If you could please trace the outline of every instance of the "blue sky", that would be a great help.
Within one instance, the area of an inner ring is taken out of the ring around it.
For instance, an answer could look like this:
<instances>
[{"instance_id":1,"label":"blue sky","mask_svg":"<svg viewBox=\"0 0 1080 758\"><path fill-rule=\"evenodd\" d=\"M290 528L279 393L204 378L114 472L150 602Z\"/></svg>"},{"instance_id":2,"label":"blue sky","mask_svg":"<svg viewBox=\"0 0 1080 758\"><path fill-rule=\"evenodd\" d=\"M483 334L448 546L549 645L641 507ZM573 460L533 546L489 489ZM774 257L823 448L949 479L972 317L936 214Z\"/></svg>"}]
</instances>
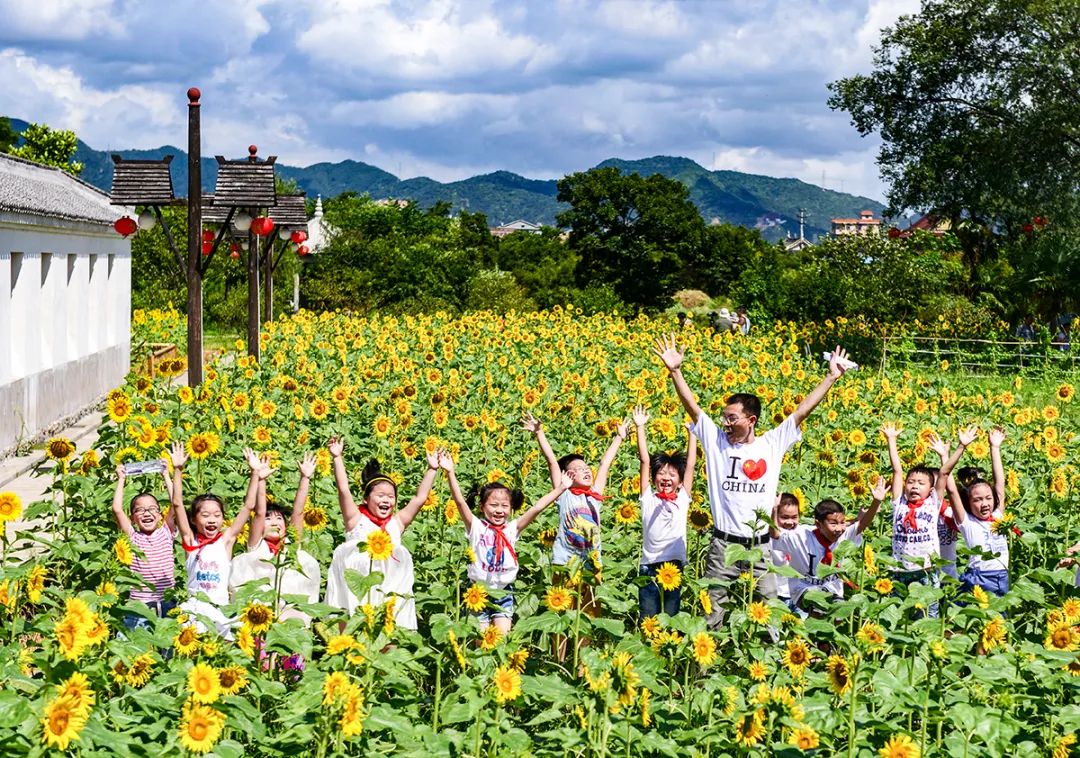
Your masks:
<instances>
[{"instance_id":1,"label":"blue sky","mask_svg":"<svg viewBox=\"0 0 1080 758\"><path fill-rule=\"evenodd\" d=\"M858 137L844 113L831 113L825 105L828 81L868 69L879 29L918 9L918 0L589 1L573 0L396 2L389 0L223 0L216 2L125 0L0 0L0 113L71 129L96 149L185 145L185 90L194 84L203 91L203 153L241 155L250 142L292 166L354 158L407 178L422 175L445 181L503 168L534 178L551 178L589 167L608 157L639 158L659 154L688 156L708 168L788 176L880 199L884 193L874 162L878 142Z\"/></svg>"}]
</instances>

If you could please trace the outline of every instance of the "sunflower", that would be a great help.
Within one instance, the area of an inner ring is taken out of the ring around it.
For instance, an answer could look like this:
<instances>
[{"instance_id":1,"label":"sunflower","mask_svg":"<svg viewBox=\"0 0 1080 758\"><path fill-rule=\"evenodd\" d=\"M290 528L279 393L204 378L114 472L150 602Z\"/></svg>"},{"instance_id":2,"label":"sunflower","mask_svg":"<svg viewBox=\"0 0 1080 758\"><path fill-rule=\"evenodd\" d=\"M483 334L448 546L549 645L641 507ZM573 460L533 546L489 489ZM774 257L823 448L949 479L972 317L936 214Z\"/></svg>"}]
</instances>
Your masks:
<instances>
[{"instance_id":1,"label":"sunflower","mask_svg":"<svg viewBox=\"0 0 1080 758\"><path fill-rule=\"evenodd\" d=\"M194 391L188 386L182 386L178 389L177 394L178 398L182 404L189 404L193 402L194 398Z\"/></svg>"},{"instance_id":2,"label":"sunflower","mask_svg":"<svg viewBox=\"0 0 1080 758\"><path fill-rule=\"evenodd\" d=\"M277 407L275 403L267 399L263 399L256 404L255 409L256 415L260 418L266 420L272 419L276 413Z\"/></svg>"},{"instance_id":3,"label":"sunflower","mask_svg":"<svg viewBox=\"0 0 1080 758\"><path fill-rule=\"evenodd\" d=\"M313 418L318 421L322 421L327 418L330 408L329 404L321 399L317 398L309 404L309 410L312 417Z\"/></svg>"},{"instance_id":4,"label":"sunflower","mask_svg":"<svg viewBox=\"0 0 1080 758\"><path fill-rule=\"evenodd\" d=\"M61 750L67 750L70 742L79 739L79 735L86 723L87 713L78 708L76 703L69 697L57 697L45 706L42 722L43 732L43 741L51 747Z\"/></svg>"},{"instance_id":5,"label":"sunflower","mask_svg":"<svg viewBox=\"0 0 1080 758\"><path fill-rule=\"evenodd\" d=\"M62 654L69 660L74 661L78 660L90 643L87 637L87 624L76 618L68 615L56 624L54 632Z\"/></svg>"},{"instance_id":6,"label":"sunflower","mask_svg":"<svg viewBox=\"0 0 1080 758\"><path fill-rule=\"evenodd\" d=\"M468 610L475 613L483 610L487 606L488 600L488 593L486 587L478 583L473 583L465 593L463 600L465 605Z\"/></svg>"},{"instance_id":7,"label":"sunflower","mask_svg":"<svg viewBox=\"0 0 1080 758\"><path fill-rule=\"evenodd\" d=\"M681 584L681 571L674 563L666 562L661 565L657 571L656 576L657 582L664 591L672 591L678 589Z\"/></svg>"},{"instance_id":8,"label":"sunflower","mask_svg":"<svg viewBox=\"0 0 1080 758\"><path fill-rule=\"evenodd\" d=\"M983 588L978 585L974 585L972 589L972 594L977 603L980 608L985 609L989 608L989 597Z\"/></svg>"},{"instance_id":9,"label":"sunflower","mask_svg":"<svg viewBox=\"0 0 1080 758\"><path fill-rule=\"evenodd\" d=\"M378 529L369 534L366 543L366 551L372 560L386 560L390 558L393 550L393 542L388 532L383 529Z\"/></svg>"},{"instance_id":10,"label":"sunflower","mask_svg":"<svg viewBox=\"0 0 1080 758\"><path fill-rule=\"evenodd\" d=\"M882 595L888 595L893 592L894 587L891 579L884 577L875 580L874 587L875 591Z\"/></svg>"},{"instance_id":11,"label":"sunflower","mask_svg":"<svg viewBox=\"0 0 1080 758\"><path fill-rule=\"evenodd\" d=\"M481 649L485 651L490 651L496 648L504 636L501 630L494 625L489 625L483 632L481 636Z\"/></svg>"},{"instance_id":12,"label":"sunflower","mask_svg":"<svg viewBox=\"0 0 1080 758\"><path fill-rule=\"evenodd\" d=\"M248 682L246 670L241 666L231 666L217 670L218 674L222 695L235 695L246 686Z\"/></svg>"},{"instance_id":13,"label":"sunflower","mask_svg":"<svg viewBox=\"0 0 1080 758\"><path fill-rule=\"evenodd\" d=\"M698 505L690 510L688 518L690 523L696 530L701 531L707 530L711 527L712 521L711 513Z\"/></svg>"},{"instance_id":14,"label":"sunflower","mask_svg":"<svg viewBox=\"0 0 1080 758\"><path fill-rule=\"evenodd\" d=\"M21 500L18 495L9 491L0 493L0 524L19 519L22 513L22 505Z\"/></svg>"},{"instance_id":15,"label":"sunflower","mask_svg":"<svg viewBox=\"0 0 1080 758\"><path fill-rule=\"evenodd\" d=\"M179 655L185 657L189 657L197 653L200 647L200 641L198 632L196 626L184 626L174 638L173 643L174 648Z\"/></svg>"},{"instance_id":16,"label":"sunflower","mask_svg":"<svg viewBox=\"0 0 1080 758\"><path fill-rule=\"evenodd\" d=\"M391 425L391 421L389 417L384 415L379 415L374 422L373 428L376 435L380 437L386 437L390 431Z\"/></svg>"},{"instance_id":17,"label":"sunflower","mask_svg":"<svg viewBox=\"0 0 1080 758\"><path fill-rule=\"evenodd\" d=\"M221 687L220 680L217 670L207 664L199 662L195 664L189 672L187 678L188 689L191 693L191 701L198 703L207 704L215 701L221 696Z\"/></svg>"},{"instance_id":18,"label":"sunflower","mask_svg":"<svg viewBox=\"0 0 1080 758\"><path fill-rule=\"evenodd\" d=\"M573 605L573 599L569 591L562 587L550 587L545 594L545 603L549 610L557 613L566 611L571 609Z\"/></svg>"},{"instance_id":19,"label":"sunflower","mask_svg":"<svg viewBox=\"0 0 1080 758\"><path fill-rule=\"evenodd\" d=\"M759 661L752 661L748 668L748 675L753 681L762 682L768 677L769 673L768 666Z\"/></svg>"},{"instance_id":20,"label":"sunflower","mask_svg":"<svg viewBox=\"0 0 1080 758\"><path fill-rule=\"evenodd\" d=\"M650 639L656 635L661 629L661 625L659 619L655 616L648 616L641 621L641 629L644 635L648 639Z\"/></svg>"},{"instance_id":21,"label":"sunflower","mask_svg":"<svg viewBox=\"0 0 1080 758\"><path fill-rule=\"evenodd\" d=\"M522 648L511 653L508 657L507 662L509 666L520 673L524 672L525 666L529 656L529 650Z\"/></svg>"},{"instance_id":22,"label":"sunflower","mask_svg":"<svg viewBox=\"0 0 1080 758\"><path fill-rule=\"evenodd\" d=\"M130 543L125 536L118 537L114 545L114 550L117 560L122 564L126 566L131 566L134 558L133 550Z\"/></svg>"},{"instance_id":23,"label":"sunflower","mask_svg":"<svg viewBox=\"0 0 1080 758\"><path fill-rule=\"evenodd\" d=\"M324 697L322 701L324 705L330 705L340 699L344 698L357 687L346 673L340 671L336 671L327 675L323 684L323 691Z\"/></svg>"},{"instance_id":24,"label":"sunflower","mask_svg":"<svg viewBox=\"0 0 1080 758\"><path fill-rule=\"evenodd\" d=\"M86 676L80 672L75 672L61 684L56 699L65 698L70 699L73 709L84 714L88 714L95 701L95 695Z\"/></svg>"},{"instance_id":25,"label":"sunflower","mask_svg":"<svg viewBox=\"0 0 1080 758\"><path fill-rule=\"evenodd\" d=\"M1064 383L1057 388L1056 395L1059 400L1067 403L1071 401L1075 393L1075 391L1072 385L1067 383Z\"/></svg>"},{"instance_id":26,"label":"sunflower","mask_svg":"<svg viewBox=\"0 0 1080 758\"><path fill-rule=\"evenodd\" d=\"M760 625L767 625L771 621L772 611L766 603L758 601L750 604L748 611L748 617L754 623Z\"/></svg>"},{"instance_id":27,"label":"sunflower","mask_svg":"<svg viewBox=\"0 0 1080 758\"><path fill-rule=\"evenodd\" d=\"M220 439L216 433L212 432L194 434L187 442L186 447L188 454L194 459L201 460L216 452L220 444Z\"/></svg>"},{"instance_id":28,"label":"sunflower","mask_svg":"<svg viewBox=\"0 0 1080 758\"><path fill-rule=\"evenodd\" d=\"M240 613L240 618L244 624L248 626L253 634L258 634L266 632L270 627L274 618L274 614L271 608L258 602L252 602Z\"/></svg>"},{"instance_id":29,"label":"sunflower","mask_svg":"<svg viewBox=\"0 0 1080 758\"><path fill-rule=\"evenodd\" d=\"M1045 454L1048 460L1053 463L1057 463L1064 459L1066 452L1065 447L1059 443L1048 444L1046 448Z\"/></svg>"},{"instance_id":30,"label":"sunflower","mask_svg":"<svg viewBox=\"0 0 1080 758\"><path fill-rule=\"evenodd\" d=\"M866 444L867 440L866 434L861 429L856 429L849 432L847 440L849 445L853 447L860 447Z\"/></svg>"},{"instance_id":31,"label":"sunflower","mask_svg":"<svg viewBox=\"0 0 1080 758\"><path fill-rule=\"evenodd\" d=\"M125 673L125 680L131 686L138 688L143 686L150 680L155 659L150 653L145 653L138 656L132 661L131 666Z\"/></svg>"},{"instance_id":32,"label":"sunflower","mask_svg":"<svg viewBox=\"0 0 1080 758\"><path fill-rule=\"evenodd\" d=\"M69 439L65 437L52 437L46 444L46 454L48 458L64 463L69 460L76 450L74 443Z\"/></svg>"},{"instance_id":33,"label":"sunflower","mask_svg":"<svg viewBox=\"0 0 1080 758\"><path fill-rule=\"evenodd\" d=\"M787 667L792 676L797 678L801 677L807 667L810 665L811 659L809 648L801 638L795 637L786 644L782 659L783 664Z\"/></svg>"},{"instance_id":34,"label":"sunflower","mask_svg":"<svg viewBox=\"0 0 1080 758\"><path fill-rule=\"evenodd\" d=\"M1064 623L1056 626L1049 632L1045 640L1044 645L1047 649L1058 651L1071 651L1076 650L1080 641L1080 634L1077 629L1068 623Z\"/></svg>"},{"instance_id":35,"label":"sunflower","mask_svg":"<svg viewBox=\"0 0 1080 758\"><path fill-rule=\"evenodd\" d=\"M819 746L819 737L817 732L811 727L805 725L801 725L792 730L787 743L803 751L813 750Z\"/></svg>"},{"instance_id":36,"label":"sunflower","mask_svg":"<svg viewBox=\"0 0 1080 758\"><path fill-rule=\"evenodd\" d=\"M852 684L849 663L844 657L835 654L829 656L826 667L828 677L830 685L835 694L842 696L849 690Z\"/></svg>"},{"instance_id":37,"label":"sunflower","mask_svg":"<svg viewBox=\"0 0 1080 758\"><path fill-rule=\"evenodd\" d=\"M1069 598L1064 601L1062 605L1061 611L1067 621L1074 622L1080 620L1080 600L1073 598Z\"/></svg>"},{"instance_id":38,"label":"sunflower","mask_svg":"<svg viewBox=\"0 0 1080 758\"><path fill-rule=\"evenodd\" d=\"M201 754L209 752L219 738L225 724L225 715L210 706L188 702L184 707L182 720L179 731L180 743L190 752Z\"/></svg>"},{"instance_id":39,"label":"sunflower","mask_svg":"<svg viewBox=\"0 0 1080 758\"><path fill-rule=\"evenodd\" d=\"M80 473L86 475L92 470L100 466L100 456L96 450L91 449L85 452L80 459L79 468Z\"/></svg>"},{"instance_id":40,"label":"sunflower","mask_svg":"<svg viewBox=\"0 0 1080 758\"><path fill-rule=\"evenodd\" d=\"M125 422L130 416L132 411L132 405L130 399L125 395L121 393L114 396L110 396L107 402L107 409L109 417L114 423L121 424Z\"/></svg>"},{"instance_id":41,"label":"sunflower","mask_svg":"<svg viewBox=\"0 0 1080 758\"><path fill-rule=\"evenodd\" d=\"M616 511L616 523L621 524L627 524L634 523L638 518L638 508L633 502L627 501L622 504Z\"/></svg>"},{"instance_id":42,"label":"sunflower","mask_svg":"<svg viewBox=\"0 0 1080 758\"><path fill-rule=\"evenodd\" d=\"M341 733L345 738L359 736L362 732L366 715L363 710L364 702L363 692L360 688L356 688L348 693L339 723Z\"/></svg>"},{"instance_id":43,"label":"sunflower","mask_svg":"<svg viewBox=\"0 0 1080 758\"><path fill-rule=\"evenodd\" d=\"M36 603L40 602L41 597L47 575L47 569L43 566L39 564L35 564L31 569L27 577L26 584L27 597L31 603Z\"/></svg>"},{"instance_id":44,"label":"sunflower","mask_svg":"<svg viewBox=\"0 0 1080 758\"><path fill-rule=\"evenodd\" d=\"M1006 636L1006 631L1003 620L1000 616L996 616L984 626L980 639L981 645L984 651L988 652L1000 645L1004 644Z\"/></svg>"},{"instance_id":45,"label":"sunflower","mask_svg":"<svg viewBox=\"0 0 1080 758\"><path fill-rule=\"evenodd\" d=\"M1077 742L1077 738L1076 734L1071 732L1062 736L1058 741L1052 753L1052 758L1069 758L1071 752L1069 748Z\"/></svg>"},{"instance_id":46,"label":"sunflower","mask_svg":"<svg viewBox=\"0 0 1080 758\"><path fill-rule=\"evenodd\" d=\"M273 436L271 430L264 426L260 425L261 426L256 426L253 432L253 439L256 444L260 446L264 446L269 444L273 441Z\"/></svg>"},{"instance_id":47,"label":"sunflower","mask_svg":"<svg viewBox=\"0 0 1080 758\"><path fill-rule=\"evenodd\" d=\"M749 747L755 746L765 736L765 728L764 726L765 714L764 710L757 710L753 714L741 717L735 726L735 739L736 743Z\"/></svg>"},{"instance_id":48,"label":"sunflower","mask_svg":"<svg viewBox=\"0 0 1080 758\"><path fill-rule=\"evenodd\" d=\"M714 663L717 657L716 652L716 642L714 638L706 632L700 632L692 638L692 653L695 660L701 668L706 668Z\"/></svg>"},{"instance_id":49,"label":"sunflower","mask_svg":"<svg viewBox=\"0 0 1080 758\"><path fill-rule=\"evenodd\" d=\"M353 635L347 634L340 634L330 638L327 643L326 652L330 656L342 654L356 647L357 642Z\"/></svg>"},{"instance_id":50,"label":"sunflower","mask_svg":"<svg viewBox=\"0 0 1080 758\"><path fill-rule=\"evenodd\" d=\"M921 750L908 734L899 733L892 736L879 751L880 758L920 758Z\"/></svg>"},{"instance_id":51,"label":"sunflower","mask_svg":"<svg viewBox=\"0 0 1080 758\"><path fill-rule=\"evenodd\" d=\"M326 512L323 508L316 506L307 506L303 512L303 521L305 528L314 531L318 531L326 527L328 520Z\"/></svg>"},{"instance_id":52,"label":"sunflower","mask_svg":"<svg viewBox=\"0 0 1080 758\"><path fill-rule=\"evenodd\" d=\"M698 599L705 617L711 616L712 612L712 604L711 599L707 591L703 589L699 591Z\"/></svg>"},{"instance_id":53,"label":"sunflower","mask_svg":"<svg viewBox=\"0 0 1080 758\"><path fill-rule=\"evenodd\" d=\"M883 628L877 623L870 621L864 622L856 636L858 641L870 652L877 652L884 651L886 647L886 641Z\"/></svg>"},{"instance_id":54,"label":"sunflower","mask_svg":"<svg viewBox=\"0 0 1080 758\"><path fill-rule=\"evenodd\" d=\"M515 700L521 695L521 674L515 669L508 665L498 667L493 676L493 686L496 702L502 704Z\"/></svg>"},{"instance_id":55,"label":"sunflower","mask_svg":"<svg viewBox=\"0 0 1080 758\"><path fill-rule=\"evenodd\" d=\"M537 538L541 545L546 550L550 549L553 547L557 534L555 529L544 529L538 533Z\"/></svg>"}]
</instances>

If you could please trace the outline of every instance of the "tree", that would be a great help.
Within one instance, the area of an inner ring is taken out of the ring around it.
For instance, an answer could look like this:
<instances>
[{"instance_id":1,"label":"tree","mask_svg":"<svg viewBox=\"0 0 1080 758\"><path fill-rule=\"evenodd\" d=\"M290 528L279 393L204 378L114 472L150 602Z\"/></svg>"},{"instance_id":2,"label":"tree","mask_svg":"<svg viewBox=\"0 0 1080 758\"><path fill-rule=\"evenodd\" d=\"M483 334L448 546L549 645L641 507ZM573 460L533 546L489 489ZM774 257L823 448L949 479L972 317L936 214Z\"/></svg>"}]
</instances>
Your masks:
<instances>
[{"instance_id":1,"label":"tree","mask_svg":"<svg viewBox=\"0 0 1080 758\"><path fill-rule=\"evenodd\" d=\"M19 135L12 127L10 121L7 117L0 117L0 153L6 153L10 152L10 148L17 144L19 139Z\"/></svg>"},{"instance_id":2,"label":"tree","mask_svg":"<svg viewBox=\"0 0 1080 758\"><path fill-rule=\"evenodd\" d=\"M57 167L77 177L83 169L83 164L72 160L78 147L77 137L73 131L65 130L54 130L46 125L33 123L28 125L21 135L23 144L17 147L11 147L6 151L11 155L46 165Z\"/></svg>"},{"instance_id":3,"label":"tree","mask_svg":"<svg viewBox=\"0 0 1080 758\"><path fill-rule=\"evenodd\" d=\"M580 257L576 272L578 284L583 287L591 283L609 283L620 298L629 304L647 308L658 308L669 304L670 296L685 283L686 273L701 265L705 225L684 184L657 174L644 178L637 173L625 175L613 166L569 175L558 181L558 200L570 204L571 208L557 216L558 225L570 228L569 246Z\"/></svg>"}]
</instances>

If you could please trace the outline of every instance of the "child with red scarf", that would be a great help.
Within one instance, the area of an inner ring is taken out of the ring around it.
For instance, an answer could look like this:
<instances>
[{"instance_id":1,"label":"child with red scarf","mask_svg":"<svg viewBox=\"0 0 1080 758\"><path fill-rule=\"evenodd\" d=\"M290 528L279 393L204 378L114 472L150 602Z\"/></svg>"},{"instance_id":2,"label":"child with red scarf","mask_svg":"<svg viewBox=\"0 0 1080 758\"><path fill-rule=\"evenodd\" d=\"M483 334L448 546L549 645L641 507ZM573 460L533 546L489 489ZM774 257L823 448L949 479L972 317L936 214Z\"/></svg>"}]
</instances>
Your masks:
<instances>
[{"instance_id":1,"label":"child with red scarf","mask_svg":"<svg viewBox=\"0 0 1080 758\"><path fill-rule=\"evenodd\" d=\"M887 493L884 477L879 476L876 485L872 490L872 502L869 508L862 510L854 523L848 525L843 506L835 500L828 499L820 501L814 508L815 526L801 524L792 529L771 529L774 550L779 550L789 557L789 565L801 575L789 579L792 604L805 611L815 611L805 603L804 594L810 590L821 590L838 599L843 599L843 584L841 574L832 572L826 576L819 576L818 568L823 565L837 569L841 567L834 561L834 552L840 543L848 541L858 546L862 540L862 534L872 521Z\"/></svg>"},{"instance_id":2,"label":"child with red scarf","mask_svg":"<svg viewBox=\"0 0 1080 758\"><path fill-rule=\"evenodd\" d=\"M661 566L669 562L681 570L687 561L687 524L697 451L696 437L688 431L687 453L669 454L663 451L650 455L647 442L646 426L650 416L643 406L636 406L632 415L635 426L640 466L640 502L643 536L642 555L639 566L639 576L650 578L638 589L639 609L639 621L656 615L662 610L669 616L678 615L681 601L681 585L662 594L655 578Z\"/></svg>"},{"instance_id":3,"label":"child with red scarf","mask_svg":"<svg viewBox=\"0 0 1080 758\"><path fill-rule=\"evenodd\" d=\"M515 519L509 520L510 514L520 508L524 501L524 494L519 490L512 490L497 481L474 487L464 497L455 474L453 459L449 454L441 454L439 458L440 467L446 471L452 494L468 537L472 553L468 573L470 580L496 592L489 607L475 613L482 631L492 624L505 635L511 629L514 604L513 585L519 569L519 562L515 547L519 535L539 514L573 484L568 475L563 473L558 484L535 504ZM478 503L482 519L475 516L474 511Z\"/></svg>"},{"instance_id":4,"label":"child with red scarf","mask_svg":"<svg viewBox=\"0 0 1080 758\"><path fill-rule=\"evenodd\" d=\"M418 629L413 592L414 572L411 552L402 542L403 533L413 521L427 499L435 480L438 469L438 454L428 454L426 471L415 495L403 508L397 510L397 486L391 477L382 471L377 460L370 460L361 473L362 500L358 506L351 495L349 479L343 459L344 441L340 438L332 438L328 443L345 529L346 541L335 550L328 574L326 601L328 605L346 610L351 615L363 603L378 605L384 603L393 604L393 614L397 625L410 630ZM363 598L357 598L348 585L345 572L350 568L366 576L374 571L384 574L382 584L372 588Z\"/></svg>"}]
</instances>

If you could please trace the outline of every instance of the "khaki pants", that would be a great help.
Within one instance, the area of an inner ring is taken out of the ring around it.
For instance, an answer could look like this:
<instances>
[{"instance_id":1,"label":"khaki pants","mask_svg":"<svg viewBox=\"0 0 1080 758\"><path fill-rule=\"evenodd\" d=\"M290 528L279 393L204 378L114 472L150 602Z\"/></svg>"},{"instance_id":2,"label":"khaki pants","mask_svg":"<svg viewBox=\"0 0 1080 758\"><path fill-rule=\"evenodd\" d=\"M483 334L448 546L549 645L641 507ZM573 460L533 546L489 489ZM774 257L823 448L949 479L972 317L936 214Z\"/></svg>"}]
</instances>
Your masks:
<instances>
[{"instance_id":1,"label":"khaki pants","mask_svg":"<svg viewBox=\"0 0 1080 758\"><path fill-rule=\"evenodd\" d=\"M776 574L768 573L767 566L772 563L769 558L768 543L756 546L763 551L764 556L763 560L751 564L745 561L738 561L729 566L725 565L725 556L728 546L735 544L722 539L714 532L707 552L705 574L706 579L720 580L723 584L709 591L712 608L712 612L707 622L709 628L714 630L722 626L726 613L724 605L729 599L731 584L735 583L743 572L752 572L755 579L755 596L764 599L775 599L777 595L777 587Z\"/></svg>"}]
</instances>

